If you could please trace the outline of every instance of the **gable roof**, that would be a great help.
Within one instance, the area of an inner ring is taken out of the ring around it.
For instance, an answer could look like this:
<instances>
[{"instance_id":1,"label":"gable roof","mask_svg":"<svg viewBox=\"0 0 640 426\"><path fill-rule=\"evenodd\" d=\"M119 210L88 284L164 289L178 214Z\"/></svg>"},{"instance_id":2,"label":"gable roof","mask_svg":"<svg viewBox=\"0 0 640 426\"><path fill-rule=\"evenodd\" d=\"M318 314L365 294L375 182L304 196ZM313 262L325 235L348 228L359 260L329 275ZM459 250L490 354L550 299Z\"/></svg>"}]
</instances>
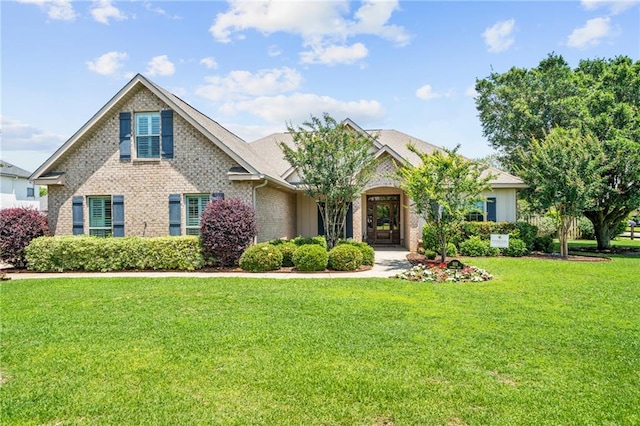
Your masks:
<instances>
[{"instance_id":1,"label":"gable roof","mask_svg":"<svg viewBox=\"0 0 640 426\"><path fill-rule=\"evenodd\" d=\"M3 160L0 160L0 175L7 176L22 178L30 178L31 173L26 170L12 164Z\"/></svg>"},{"instance_id":2,"label":"gable roof","mask_svg":"<svg viewBox=\"0 0 640 426\"><path fill-rule=\"evenodd\" d=\"M140 87L145 87L166 104L176 113L202 133L211 142L240 165L247 172L235 174L249 175L257 179L266 179L285 187L292 188L290 184L280 177L270 165L261 159L249 146L245 141L225 128L178 97L152 82L142 75L138 73L86 123L31 175L31 179L38 179L55 172L55 166L63 157L87 132L101 121L112 109L116 108Z\"/></svg>"},{"instance_id":3,"label":"gable roof","mask_svg":"<svg viewBox=\"0 0 640 426\"><path fill-rule=\"evenodd\" d=\"M429 154L441 148L402 132L392 129L363 130L349 118L342 122L357 131L372 137L374 141L374 148L378 157L386 153L400 163L407 161L413 165L418 165L420 161L419 157L407 148L407 144L412 144L421 151ZM282 178L286 179L295 171L285 159L278 143L284 143L290 147L294 147L292 135L288 132L271 134L270 135L249 143L272 167ZM492 173L495 177L491 181L491 185L495 188L524 188L528 186L520 179L508 173L494 168L489 168L483 174Z\"/></svg>"}]
</instances>

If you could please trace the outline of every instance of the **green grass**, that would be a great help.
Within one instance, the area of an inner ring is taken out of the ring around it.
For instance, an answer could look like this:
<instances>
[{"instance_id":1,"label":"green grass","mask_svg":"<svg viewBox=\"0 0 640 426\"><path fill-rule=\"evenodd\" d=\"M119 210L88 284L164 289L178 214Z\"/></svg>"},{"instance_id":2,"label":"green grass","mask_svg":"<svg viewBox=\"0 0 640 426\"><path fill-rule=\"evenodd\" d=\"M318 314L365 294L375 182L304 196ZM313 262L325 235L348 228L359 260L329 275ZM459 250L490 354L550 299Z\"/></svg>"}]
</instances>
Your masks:
<instances>
[{"instance_id":1,"label":"green grass","mask_svg":"<svg viewBox=\"0 0 640 426\"><path fill-rule=\"evenodd\" d=\"M640 260L628 258L592 263L529 259L481 258L472 262L496 275L492 282L469 284L419 284L387 279L303 279L299 280L178 278L135 278L15 280L1 283L1 424L66 424L375 425L535 425L640 425Z\"/></svg>"}]
</instances>

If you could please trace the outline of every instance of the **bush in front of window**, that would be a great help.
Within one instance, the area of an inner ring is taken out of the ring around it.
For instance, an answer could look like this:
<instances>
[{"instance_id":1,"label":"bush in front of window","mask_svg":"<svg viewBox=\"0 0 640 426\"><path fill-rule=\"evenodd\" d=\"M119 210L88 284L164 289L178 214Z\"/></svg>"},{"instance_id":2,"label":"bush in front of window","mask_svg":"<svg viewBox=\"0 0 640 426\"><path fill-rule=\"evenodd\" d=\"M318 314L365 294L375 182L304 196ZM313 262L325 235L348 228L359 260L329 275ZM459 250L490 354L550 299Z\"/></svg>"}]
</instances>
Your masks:
<instances>
[{"instance_id":1,"label":"bush in front of window","mask_svg":"<svg viewBox=\"0 0 640 426\"><path fill-rule=\"evenodd\" d=\"M481 239L480 236L473 236L468 239L460 244L460 251L462 255L474 257L485 256L489 253L490 249L490 242L486 240Z\"/></svg>"},{"instance_id":2,"label":"bush in front of window","mask_svg":"<svg viewBox=\"0 0 640 426\"><path fill-rule=\"evenodd\" d=\"M64 236L48 237L35 238L25 250L28 269L41 272L50 271L60 272L67 271L98 271L102 272L126 270L195 270L204 267L204 262L198 237L192 236L147 238L139 237L125 237L121 238L85 236Z\"/></svg>"},{"instance_id":3,"label":"bush in front of window","mask_svg":"<svg viewBox=\"0 0 640 426\"><path fill-rule=\"evenodd\" d=\"M313 244L323 246L326 250L327 246L326 240L323 236L309 237L305 237L299 236L291 240L295 245L300 246Z\"/></svg>"},{"instance_id":4,"label":"bush in front of window","mask_svg":"<svg viewBox=\"0 0 640 426\"><path fill-rule=\"evenodd\" d=\"M268 243L261 243L250 247L244 251L239 260L239 265L243 270L251 272L261 272L277 270L281 268L283 260L283 256L279 248Z\"/></svg>"},{"instance_id":5,"label":"bush in front of window","mask_svg":"<svg viewBox=\"0 0 640 426\"><path fill-rule=\"evenodd\" d=\"M358 247L347 244L341 244L343 245L338 245L329 251L328 256L328 267L333 270L340 271L352 271L356 270L362 266L363 258L362 253Z\"/></svg>"},{"instance_id":6,"label":"bush in front of window","mask_svg":"<svg viewBox=\"0 0 640 426\"><path fill-rule=\"evenodd\" d=\"M201 217L201 239L202 247L205 257L224 267L228 267L237 265L241 255L252 243L257 233L257 221L255 211L253 207L237 199L211 201L204 210Z\"/></svg>"},{"instance_id":7,"label":"bush in front of window","mask_svg":"<svg viewBox=\"0 0 640 426\"><path fill-rule=\"evenodd\" d=\"M362 252L363 258L362 265L373 266L375 261L375 253L374 249L370 245L365 242L356 241L352 239L342 239L338 241L338 245L344 244L348 244L356 247Z\"/></svg>"},{"instance_id":8,"label":"bush in front of window","mask_svg":"<svg viewBox=\"0 0 640 426\"><path fill-rule=\"evenodd\" d=\"M293 262L296 269L300 271L322 271L327 268L328 260L328 254L326 248L316 244L307 244L299 247L293 254Z\"/></svg>"},{"instance_id":9,"label":"bush in front of window","mask_svg":"<svg viewBox=\"0 0 640 426\"><path fill-rule=\"evenodd\" d=\"M25 249L34 238L40 237L48 234L48 222L46 217L36 210L27 208L9 208L0 210L0 256L3 262L7 262L17 268L22 268L26 265L25 258Z\"/></svg>"}]
</instances>

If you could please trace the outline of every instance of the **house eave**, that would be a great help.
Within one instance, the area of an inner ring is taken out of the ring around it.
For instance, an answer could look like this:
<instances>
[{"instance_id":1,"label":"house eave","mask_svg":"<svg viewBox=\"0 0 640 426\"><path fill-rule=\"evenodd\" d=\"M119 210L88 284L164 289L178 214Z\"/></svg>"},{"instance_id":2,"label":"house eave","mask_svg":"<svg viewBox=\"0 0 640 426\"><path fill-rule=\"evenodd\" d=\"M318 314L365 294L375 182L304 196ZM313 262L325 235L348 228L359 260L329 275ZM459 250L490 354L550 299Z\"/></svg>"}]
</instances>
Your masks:
<instances>
[{"instance_id":1,"label":"house eave","mask_svg":"<svg viewBox=\"0 0 640 426\"><path fill-rule=\"evenodd\" d=\"M62 172L58 173L52 173L45 175L41 176L31 180L34 184L39 185L57 185L64 186L66 183L66 174Z\"/></svg>"},{"instance_id":2,"label":"house eave","mask_svg":"<svg viewBox=\"0 0 640 426\"><path fill-rule=\"evenodd\" d=\"M524 189L530 187L524 183L490 183L492 189Z\"/></svg>"}]
</instances>

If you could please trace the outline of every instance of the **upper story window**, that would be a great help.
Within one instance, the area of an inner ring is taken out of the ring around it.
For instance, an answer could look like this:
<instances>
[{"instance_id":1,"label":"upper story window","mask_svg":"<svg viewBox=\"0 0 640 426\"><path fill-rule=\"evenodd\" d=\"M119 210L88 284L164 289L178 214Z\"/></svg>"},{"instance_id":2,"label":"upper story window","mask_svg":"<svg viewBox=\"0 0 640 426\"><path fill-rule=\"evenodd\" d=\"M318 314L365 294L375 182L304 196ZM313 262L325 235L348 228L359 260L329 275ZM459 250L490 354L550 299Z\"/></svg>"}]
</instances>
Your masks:
<instances>
[{"instance_id":1,"label":"upper story window","mask_svg":"<svg viewBox=\"0 0 640 426\"><path fill-rule=\"evenodd\" d=\"M137 154L137 158L160 158L161 121L159 112L154 112L150 113L135 113L135 134Z\"/></svg>"}]
</instances>

